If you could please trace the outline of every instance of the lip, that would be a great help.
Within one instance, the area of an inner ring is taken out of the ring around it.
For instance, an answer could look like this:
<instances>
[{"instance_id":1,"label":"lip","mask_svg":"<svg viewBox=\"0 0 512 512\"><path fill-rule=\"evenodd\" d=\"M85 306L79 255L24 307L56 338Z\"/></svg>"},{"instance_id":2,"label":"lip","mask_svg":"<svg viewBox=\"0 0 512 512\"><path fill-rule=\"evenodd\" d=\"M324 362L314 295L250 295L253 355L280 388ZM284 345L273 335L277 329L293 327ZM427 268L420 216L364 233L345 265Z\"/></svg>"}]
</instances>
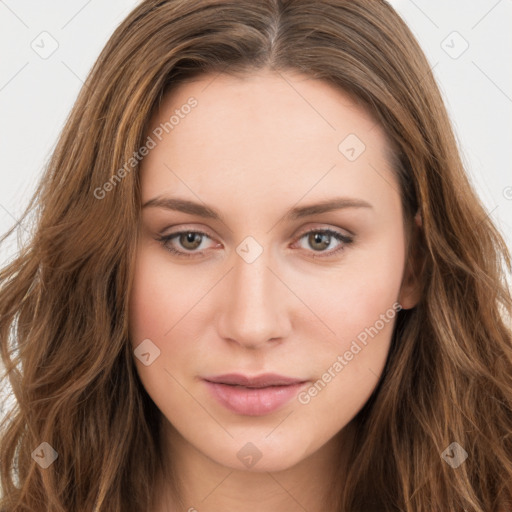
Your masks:
<instances>
[{"instance_id":1,"label":"lip","mask_svg":"<svg viewBox=\"0 0 512 512\"><path fill-rule=\"evenodd\" d=\"M273 373L267 373L256 376L248 376L238 373L230 373L216 376L206 377L203 379L211 382L232 385L237 385L254 388L259 388L271 386L282 386L300 383L306 381L303 379L293 378Z\"/></svg>"},{"instance_id":2,"label":"lip","mask_svg":"<svg viewBox=\"0 0 512 512\"><path fill-rule=\"evenodd\" d=\"M229 410L241 415L258 416L269 414L281 408L295 396L307 381L300 379L269 373L256 376L247 376L242 374L233 373L203 378L212 395L218 402Z\"/></svg>"}]
</instances>

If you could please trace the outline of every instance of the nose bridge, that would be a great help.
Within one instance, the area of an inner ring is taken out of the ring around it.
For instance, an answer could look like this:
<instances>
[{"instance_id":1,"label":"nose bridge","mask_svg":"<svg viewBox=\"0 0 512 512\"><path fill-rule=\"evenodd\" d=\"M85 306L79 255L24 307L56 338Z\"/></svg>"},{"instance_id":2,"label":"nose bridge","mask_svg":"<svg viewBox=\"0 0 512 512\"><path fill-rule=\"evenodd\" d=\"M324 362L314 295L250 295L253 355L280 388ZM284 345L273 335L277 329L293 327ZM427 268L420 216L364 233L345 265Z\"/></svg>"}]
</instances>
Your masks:
<instances>
[{"instance_id":1,"label":"nose bridge","mask_svg":"<svg viewBox=\"0 0 512 512\"><path fill-rule=\"evenodd\" d=\"M262 345L274 338L279 338L285 336L285 304L283 300L283 285L269 268L273 268L271 252L253 239L249 237L238 246L233 262L234 267L232 271L228 286L228 299L220 302L224 305L221 314L221 335L244 345L254 347Z\"/></svg>"}]
</instances>

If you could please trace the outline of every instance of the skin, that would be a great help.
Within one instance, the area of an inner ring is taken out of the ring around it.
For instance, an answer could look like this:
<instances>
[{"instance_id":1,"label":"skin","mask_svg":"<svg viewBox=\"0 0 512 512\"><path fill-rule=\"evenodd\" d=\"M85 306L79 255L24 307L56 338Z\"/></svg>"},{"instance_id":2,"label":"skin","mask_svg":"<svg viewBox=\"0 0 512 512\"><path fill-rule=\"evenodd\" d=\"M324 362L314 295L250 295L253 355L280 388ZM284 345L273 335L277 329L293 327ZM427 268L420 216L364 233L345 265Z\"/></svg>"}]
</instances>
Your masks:
<instances>
[{"instance_id":1,"label":"skin","mask_svg":"<svg viewBox=\"0 0 512 512\"><path fill-rule=\"evenodd\" d=\"M199 102L144 158L140 170L142 204L156 197L179 197L211 206L220 212L224 222L155 206L143 207L130 303L130 332L133 349L148 337L161 353L148 367L135 358L142 384L165 418L165 450L181 478L183 503L179 506L164 479L157 487L157 512L176 510L269 512L274 511L325 511L333 465L345 459L353 431L351 421L371 396L385 364L395 319L390 320L338 373L332 369L334 363L349 350L353 341L398 302L405 310L417 304L417 283L412 279L398 183L387 161L388 142L379 125L343 91L299 73L263 71L242 77L205 74L169 92L149 123L152 128L165 121L192 96ZM232 413L212 397L201 377L236 372L254 376L268 372L309 380L306 391L330 369L331 380L306 404L294 398L277 411L259 417ZM371 207L348 207L295 220L283 219L289 208L313 204L336 196L367 202ZM174 256L157 237L182 230L203 230L208 236L195 240L177 236L166 245L196 255L188 259ZM337 146L350 134L356 134L367 148L355 161L349 161ZM250 235L264 251L250 264L235 250ZM307 232L330 228L354 239L349 245L327 236L324 247ZM250 441L262 455L255 465L247 468L236 455Z\"/></svg>"}]
</instances>

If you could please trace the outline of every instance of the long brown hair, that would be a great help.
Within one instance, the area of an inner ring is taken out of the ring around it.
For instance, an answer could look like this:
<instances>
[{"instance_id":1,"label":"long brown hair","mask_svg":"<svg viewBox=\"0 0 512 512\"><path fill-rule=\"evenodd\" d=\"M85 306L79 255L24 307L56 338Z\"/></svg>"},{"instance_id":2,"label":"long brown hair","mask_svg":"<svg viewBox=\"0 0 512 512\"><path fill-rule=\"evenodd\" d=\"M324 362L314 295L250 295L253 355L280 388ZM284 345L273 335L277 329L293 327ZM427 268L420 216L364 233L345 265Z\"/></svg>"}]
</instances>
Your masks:
<instances>
[{"instance_id":1,"label":"long brown hair","mask_svg":"<svg viewBox=\"0 0 512 512\"><path fill-rule=\"evenodd\" d=\"M504 272L512 267L506 245L467 180L443 101L425 56L405 23L384 0L145 0L114 31L87 78L38 187L23 217L33 222L33 235L0 274L0 346L6 374L16 401L2 424L0 443L1 508L7 512L43 510L54 511L142 512L150 508L154 482L164 466L160 434L161 414L144 389L138 377L129 340L127 314L140 205L138 165L125 166L143 144L151 114L166 92L188 77L206 72L247 73L259 69L294 70L332 83L364 105L389 136L402 194L404 215L410 220L419 211L423 227L411 250L421 257L422 299L414 309L399 312L388 360L376 390L355 419L357 426L347 477L335 491L339 511L458 511L491 512L503 507L512 493L512 345L510 324L512 301ZM440 455L455 442L467 452L468 459L455 469ZM56 452L57 460L43 470L32 453L45 442Z\"/></svg>"}]
</instances>

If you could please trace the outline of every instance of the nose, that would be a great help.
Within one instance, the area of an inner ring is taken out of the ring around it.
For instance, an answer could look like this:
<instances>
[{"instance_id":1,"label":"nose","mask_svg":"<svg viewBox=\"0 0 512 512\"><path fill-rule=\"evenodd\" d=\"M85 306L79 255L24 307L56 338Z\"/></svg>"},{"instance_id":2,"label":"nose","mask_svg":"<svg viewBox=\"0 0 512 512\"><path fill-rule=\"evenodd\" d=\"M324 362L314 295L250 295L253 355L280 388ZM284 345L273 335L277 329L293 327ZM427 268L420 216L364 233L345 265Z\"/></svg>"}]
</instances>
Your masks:
<instances>
[{"instance_id":1,"label":"nose","mask_svg":"<svg viewBox=\"0 0 512 512\"><path fill-rule=\"evenodd\" d=\"M218 335L224 339L249 349L258 349L283 340L288 336L290 329L290 313L289 306L293 307L291 301L294 296L278 276L279 272L274 269L267 250L262 253L255 261L249 263L237 254L234 254L234 267L227 278L221 293L225 295L225 299L220 299L218 317Z\"/></svg>"}]
</instances>

